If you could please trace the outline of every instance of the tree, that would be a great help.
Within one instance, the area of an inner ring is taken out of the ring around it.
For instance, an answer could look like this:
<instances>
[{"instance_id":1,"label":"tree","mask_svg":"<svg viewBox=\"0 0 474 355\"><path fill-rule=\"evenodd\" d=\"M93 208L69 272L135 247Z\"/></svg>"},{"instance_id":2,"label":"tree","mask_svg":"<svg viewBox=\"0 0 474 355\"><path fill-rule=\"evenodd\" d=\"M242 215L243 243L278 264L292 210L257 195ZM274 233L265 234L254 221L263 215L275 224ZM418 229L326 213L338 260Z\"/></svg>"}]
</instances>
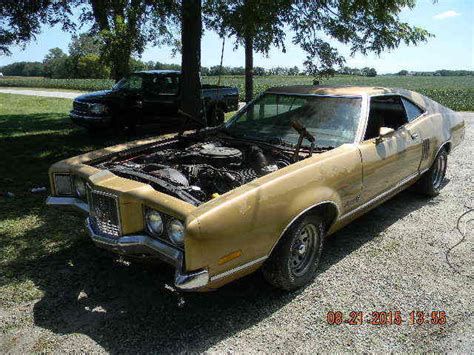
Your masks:
<instances>
[{"instance_id":1,"label":"tree","mask_svg":"<svg viewBox=\"0 0 474 355\"><path fill-rule=\"evenodd\" d=\"M377 0L371 1L349 0L303 1L295 1L287 17L288 23L295 34L293 42L299 45L307 54L305 65L307 72L313 75L323 76L332 71L335 65L343 66L345 59L331 43L336 41L350 46L352 56L358 52L365 55L371 52L379 54L386 50L394 49L402 42L408 45L414 45L428 38L432 35L425 30L418 27L413 27L399 19L399 13L404 7L411 8L415 6L416 0Z\"/></svg>"},{"instance_id":2,"label":"tree","mask_svg":"<svg viewBox=\"0 0 474 355\"><path fill-rule=\"evenodd\" d=\"M170 30L176 21L179 8L177 2L170 0L154 0L142 1L136 0L120 1L89 0L90 4L83 12L81 19L93 23L92 33L97 34L101 40L102 56L103 60L111 65L111 76L117 81L130 72L130 57L135 56L140 56L147 44L158 45L164 43L174 43L172 35ZM82 0L76 0L76 5L81 4Z\"/></svg>"},{"instance_id":3,"label":"tree","mask_svg":"<svg viewBox=\"0 0 474 355\"><path fill-rule=\"evenodd\" d=\"M87 54L78 58L76 63L75 72L75 78L86 78L97 79L108 78L110 75L110 69L105 65L101 61L99 56L95 54Z\"/></svg>"},{"instance_id":4,"label":"tree","mask_svg":"<svg viewBox=\"0 0 474 355\"><path fill-rule=\"evenodd\" d=\"M251 74L253 51L249 49L267 54L271 44L285 50L284 40L289 28L294 34L292 41L303 49L307 54L304 64L307 73L317 76L331 75L334 71L334 66L343 66L346 60L332 44L337 41L350 46L351 54L373 52L377 54L398 47L400 43L413 44L426 40L430 35L426 30L413 26L399 20L399 13L404 7L413 8L416 0L375 0L371 1L351 0L326 0L322 1L310 0L208 0L205 5L206 21L207 26L222 35L235 36L237 45L244 45L246 49L246 101L252 97Z\"/></svg>"},{"instance_id":5,"label":"tree","mask_svg":"<svg viewBox=\"0 0 474 355\"><path fill-rule=\"evenodd\" d=\"M100 39L98 36L87 33L83 33L79 35L73 35L72 40L68 47L70 56L79 58L88 55L93 55L100 56L101 50Z\"/></svg>"},{"instance_id":6,"label":"tree","mask_svg":"<svg viewBox=\"0 0 474 355\"><path fill-rule=\"evenodd\" d=\"M40 62L16 62L11 64L4 66L0 68L0 72L7 76L44 76L44 64Z\"/></svg>"},{"instance_id":7,"label":"tree","mask_svg":"<svg viewBox=\"0 0 474 355\"><path fill-rule=\"evenodd\" d=\"M9 54L9 46L17 44L23 45L34 39L40 31L43 24L52 26L58 24L62 25L63 30L73 32L76 28L74 23L73 10L81 11L80 20L81 25L91 25L90 30L91 35L97 35L100 41L101 58L105 63L110 65L113 78L117 80L129 73L129 64L131 56L140 56L147 44L158 45L164 43L173 43L172 30L177 20L179 5L177 1L171 0L71 0L67 1L47 0L36 1L22 0L3 0L0 10L0 53Z\"/></svg>"},{"instance_id":8,"label":"tree","mask_svg":"<svg viewBox=\"0 0 474 355\"><path fill-rule=\"evenodd\" d=\"M408 75L408 71L406 70L402 70L396 74L402 76L406 76Z\"/></svg>"},{"instance_id":9,"label":"tree","mask_svg":"<svg viewBox=\"0 0 474 355\"><path fill-rule=\"evenodd\" d=\"M181 28L182 38L181 36L182 48L182 70L180 83L181 87L181 111L195 119L199 118L199 113L201 106L201 90L199 73L201 62L201 46L202 18L201 1L191 0L182 0L181 19L182 23Z\"/></svg>"},{"instance_id":10,"label":"tree","mask_svg":"<svg viewBox=\"0 0 474 355\"><path fill-rule=\"evenodd\" d=\"M377 72L376 72L375 68L370 68L367 74L368 77L375 77L377 76Z\"/></svg>"},{"instance_id":11,"label":"tree","mask_svg":"<svg viewBox=\"0 0 474 355\"><path fill-rule=\"evenodd\" d=\"M207 27L214 30L222 36L232 36L236 38L235 47L243 45L245 49L245 101L248 102L253 99L253 52L256 51L262 53L267 54L272 45L282 48L285 52L284 41L285 34L284 27L284 19L293 1L287 0L206 0L204 8Z\"/></svg>"},{"instance_id":12,"label":"tree","mask_svg":"<svg viewBox=\"0 0 474 355\"><path fill-rule=\"evenodd\" d=\"M0 55L10 55L9 47L13 45L18 45L23 47L30 41L35 40L36 36L40 33L42 24L53 26L58 24L62 24L62 30L67 31L72 31L75 27L73 22L70 17L71 13L68 2L66 1L43 0L39 1L21 0L2 0L0 8Z\"/></svg>"},{"instance_id":13,"label":"tree","mask_svg":"<svg viewBox=\"0 0 474 355\"><path fill-rule=\"evenodd\" d=\"M49 50L43 61L44 67L44 76L51 78L67 78L71 76L72 68L71 62L69 59L68 55L64 53L61 49L56 47Z\"/></svg>"}]
</instances>

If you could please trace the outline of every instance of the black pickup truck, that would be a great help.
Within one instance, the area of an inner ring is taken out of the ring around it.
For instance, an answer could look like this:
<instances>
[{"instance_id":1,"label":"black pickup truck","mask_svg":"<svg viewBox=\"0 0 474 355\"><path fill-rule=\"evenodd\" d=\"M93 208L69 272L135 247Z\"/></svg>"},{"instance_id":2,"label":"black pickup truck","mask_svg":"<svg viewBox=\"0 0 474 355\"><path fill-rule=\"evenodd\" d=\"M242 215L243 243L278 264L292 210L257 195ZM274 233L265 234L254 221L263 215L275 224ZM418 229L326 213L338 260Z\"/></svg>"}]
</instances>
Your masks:
<instances>
[{"instance_id":1,"label":"black pickup truck","mask_svg":"<svg viewBox=\"0 0 474 355\"><path fill-rule=\"evenodd\" d=\"M73 101L73 109L70 113L70 117L74 123L93 131L103 128L112 128L120 131L129 128L133 128L138 124L142 124L155 122L166 127L180 128L186 117L178 113L180 97L180 72L168 70L139 71L121 80L110 90L94 92L79 96ZM202 106L200 109L203 125L213 126L221 124L224 120L224 113L238 110L238 88L212 85L201 85Z\"/></svg>"}]
</instances>

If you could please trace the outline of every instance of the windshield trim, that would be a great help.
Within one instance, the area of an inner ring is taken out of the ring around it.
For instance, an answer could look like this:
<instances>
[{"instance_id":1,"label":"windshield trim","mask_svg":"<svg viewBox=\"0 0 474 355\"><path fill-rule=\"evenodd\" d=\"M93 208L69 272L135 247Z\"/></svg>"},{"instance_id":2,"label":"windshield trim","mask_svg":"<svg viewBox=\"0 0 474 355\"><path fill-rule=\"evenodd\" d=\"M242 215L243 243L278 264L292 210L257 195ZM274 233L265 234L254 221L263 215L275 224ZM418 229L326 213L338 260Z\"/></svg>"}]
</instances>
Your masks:
<instances>
[{"instance_id":1,"label":"windshield trim","mask_svg":"<svg viewBox=\"0 0 474 355\"><path fill-rule=\"evenodd\" d=\"M345 144L352 144L360 142L361 131L365 130L365 122L367 114L367 94L354 95L334 94L316 94L312 93L310 94L278 92L263 92L254 99L241 108L231 119L224 124L224 128L227 129L234 121L238 120L245 111L245 109L263 96L268 94L285 96L304 97L312 96L313 97L345 98L350 99L361 99L361 107L358 122L357 128L355 133L353 142Z\"/></svg>"}]
</instances>

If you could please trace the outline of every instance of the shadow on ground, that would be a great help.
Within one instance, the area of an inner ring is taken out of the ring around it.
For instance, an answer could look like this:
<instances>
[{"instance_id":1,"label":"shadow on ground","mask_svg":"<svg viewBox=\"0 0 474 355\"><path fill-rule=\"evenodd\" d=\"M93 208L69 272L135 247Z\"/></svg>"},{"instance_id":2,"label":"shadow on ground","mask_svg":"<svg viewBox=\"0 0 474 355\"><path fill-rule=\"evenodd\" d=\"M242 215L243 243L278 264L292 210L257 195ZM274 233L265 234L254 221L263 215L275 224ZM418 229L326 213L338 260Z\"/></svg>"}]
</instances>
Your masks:
<instances>
[{"instance_id":1,"label":"shadow on ground","mask_svg":"<svg viewBox=\"0 0 474 355\"><path fill-rule=\"evenodd\" d=\"M171 288L173 271L166 265L160 264L147 266L127 263L95 247L86 238L84 230L79 230L68 247L44 257L18 264L13 263L5 267L27 279L32 280L45 294L34 306L34 321L36 325L48 329L57 334L81 333L90 337L108 352L135 352L204 351L217 342L258 323L291 301L301 292L285 293L272 288L262 278L260 271L212 293L179 293ZM321 262L320 273L324 272L350 253L376 238L388 227L411 212L433 202L409 193L402 193L339 232L328 240ZM21 239L32 240L34 236L50 233L55 217L54 213L46 212L44 225L25 234ZM63 230L63 237L68 234Z\"/></svg>"}]
</instances>

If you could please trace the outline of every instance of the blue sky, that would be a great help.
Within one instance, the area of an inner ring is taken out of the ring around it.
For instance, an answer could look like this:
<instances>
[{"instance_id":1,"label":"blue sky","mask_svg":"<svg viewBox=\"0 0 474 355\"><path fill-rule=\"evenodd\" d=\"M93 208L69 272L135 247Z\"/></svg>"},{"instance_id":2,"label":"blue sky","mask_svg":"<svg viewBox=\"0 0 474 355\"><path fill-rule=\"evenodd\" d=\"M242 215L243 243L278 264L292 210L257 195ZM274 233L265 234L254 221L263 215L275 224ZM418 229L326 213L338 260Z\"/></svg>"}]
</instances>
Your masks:
<instances>
[{"instance_id":1,"label":"blue sky","mask_svg":"<svg viewBox=\"0 0 474 355\"><path fill-rule=\"evenodd\" d=\"M474 0L439 0L435 3L431 0L418 0L417 5L413 10L407 9L401 12L401 19L409 23L426 29L436 36L415 47L402 45L398 49L384 53L379 57L375 55L350 57L348 47L341 45L335 45L347 57L347 66L360 68L366 66L373 67L380 73L396 72L403 69L418 71L428 71L440 69L457 69L474 70ZM17 61L41 61L50 48L59 47L66 52L71 38L70 34L61 31L59 27L44 29L35 42L28 44L24 50L13 48L11 56L0 56L0 66ZM302 68L305 55L303 51L291 43L291 31L286 40L287 52L283 53L277 49L272 49L267 57L256 54L253 65L267 68L277 66L292 66L296 65ZM217 65L220 61L220 57L222 42L215 33L205 32L202 43L202 66L208 66ZM180 63L180 56L172 57L170 47L148 47L142 55L142 60L147 61L151 60L166 63ZM228 39L225 46L224 65L229 66L244 66L244 54L242 48L233 51L233 39Z\"/></svg>"}]
</instances>

